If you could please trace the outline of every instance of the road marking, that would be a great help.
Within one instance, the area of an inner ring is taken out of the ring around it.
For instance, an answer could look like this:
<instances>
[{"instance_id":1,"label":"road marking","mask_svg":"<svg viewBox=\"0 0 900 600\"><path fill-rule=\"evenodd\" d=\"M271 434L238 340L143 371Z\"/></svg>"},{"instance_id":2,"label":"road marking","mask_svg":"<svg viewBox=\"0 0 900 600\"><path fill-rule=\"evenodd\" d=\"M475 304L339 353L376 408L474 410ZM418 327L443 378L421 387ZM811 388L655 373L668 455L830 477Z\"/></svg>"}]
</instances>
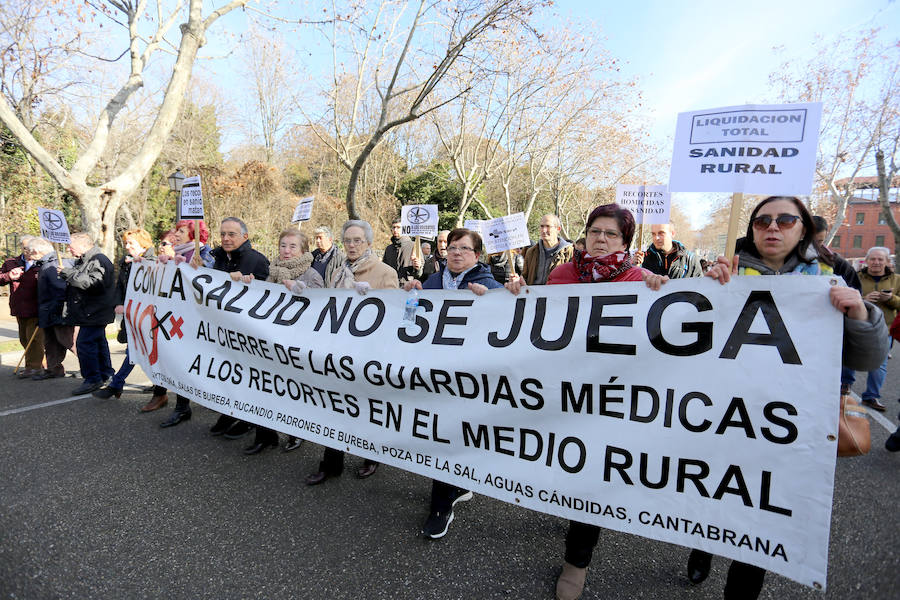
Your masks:
<instances>
[{"instance_id":1,"label":"road marking","mask_svg":"<svg viewBox=\"0 0 900 600\"><path fill-rule=\"evenodd\" d=\"M71 402L81 399L92 398L91 394L83 394L85 395L72 396L65 398L17 408L4 411L0 411L0 417L4 417L10 415L22 413L43 408ZM152 383L146 380L146 382L133 384L127 384L124 388L131 388L138 390L143 387Z\"/></svg>"},{"instance_id":2,"label":"road marking","mask_svg":"<svg viewBox=\"0 0 900 600\"><path fill-rule=\"evenodd\" d=\"M871 418L877 422L890 434L894 433L897 429L897 425L893 424L887 417L872 408L862 404L861 399L856 393L851 391L851 396L865 408L866 408L866 412Z\"/></svg>"}]
</instances>

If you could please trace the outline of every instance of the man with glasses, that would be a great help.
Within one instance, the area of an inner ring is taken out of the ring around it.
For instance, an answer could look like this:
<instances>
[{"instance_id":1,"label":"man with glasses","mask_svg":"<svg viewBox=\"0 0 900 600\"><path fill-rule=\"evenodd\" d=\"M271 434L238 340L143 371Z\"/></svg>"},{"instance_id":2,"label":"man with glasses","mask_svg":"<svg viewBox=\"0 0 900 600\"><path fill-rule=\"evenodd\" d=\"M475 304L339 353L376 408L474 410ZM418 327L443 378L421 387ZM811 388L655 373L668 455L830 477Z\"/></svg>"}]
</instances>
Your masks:
<instances>
[{"instance_id":1,"label":"man with glasses","mask_svg":"<svg viewBox=\"0 0 900 600\"><path fill-rule=\"evenodd\" d=\"M561 225L557 215L547 214L540 219L540 240L525 252L524 263L522 278L527 285L545 285L551 271L559 265L569 262L572 258L574 249L570 242L560 238Z\"/></svg>"},{"instance_id":2,"label":"man with glasses","mask_svg":"<svg viewBox=\"0 0 900 600\"><path fill-rule=\"evenodd\" d=\"M226 217L220 225L220 247L213 249L211 254L214 259L212 269L230 273L233 280L244 278L266 280L269 273L269 261L264 255L252 248L247 227L243 221L235 217ZM228 415L223 414L210 430L212 436L225 434L228 439L237 439L250 431L251 425ZM159 426L163 427L171 427L191 418L191 411L188 399L178 395L175 409L168 419Z\"/></svg>"}]
</instances>

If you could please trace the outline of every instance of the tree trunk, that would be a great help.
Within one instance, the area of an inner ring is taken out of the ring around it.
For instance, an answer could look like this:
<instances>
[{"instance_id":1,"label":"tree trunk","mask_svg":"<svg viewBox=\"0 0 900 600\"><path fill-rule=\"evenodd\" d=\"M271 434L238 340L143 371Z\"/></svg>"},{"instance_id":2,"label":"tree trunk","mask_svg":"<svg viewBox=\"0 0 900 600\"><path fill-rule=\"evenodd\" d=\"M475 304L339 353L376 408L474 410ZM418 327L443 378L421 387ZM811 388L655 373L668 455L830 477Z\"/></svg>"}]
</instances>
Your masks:
<instances>
[{"instance_id":1,"label":"tree trunk","mask_svg":"<svg viewBox=\"0 0 900 600\"><path fill-rule=\"evenodd\" d=\"M893 172L888 173L885 167L884 154L882 150L877 150L875 154L878 183L879 199L885 219L894 236L894 251L895 255L894 264L894 272L900 272L900 224L898 224L892 213L889 200L889 194Z\"/></svg>"}]
</instances>

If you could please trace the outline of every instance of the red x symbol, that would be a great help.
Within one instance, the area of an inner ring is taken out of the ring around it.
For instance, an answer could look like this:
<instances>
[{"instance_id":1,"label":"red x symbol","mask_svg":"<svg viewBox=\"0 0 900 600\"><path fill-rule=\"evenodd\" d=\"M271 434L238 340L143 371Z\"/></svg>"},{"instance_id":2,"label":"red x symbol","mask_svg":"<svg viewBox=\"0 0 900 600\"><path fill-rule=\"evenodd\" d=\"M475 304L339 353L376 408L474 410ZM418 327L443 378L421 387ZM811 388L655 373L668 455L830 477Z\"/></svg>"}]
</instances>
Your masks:
<instances>
[{"instance_id":1,"label":"red x symbol","mask_svg":"<svg viewBox=\"0 0 900 600\"><path fill-rule=\"evenodd\" d=\"M169 318L172 325L170 332L170 337L174 337L176 334L179 338L183 338L183 334L181 328L184 322L183 318L179 317L176 322L175 316L170 316Z\"/></svg>"}]
</instances>

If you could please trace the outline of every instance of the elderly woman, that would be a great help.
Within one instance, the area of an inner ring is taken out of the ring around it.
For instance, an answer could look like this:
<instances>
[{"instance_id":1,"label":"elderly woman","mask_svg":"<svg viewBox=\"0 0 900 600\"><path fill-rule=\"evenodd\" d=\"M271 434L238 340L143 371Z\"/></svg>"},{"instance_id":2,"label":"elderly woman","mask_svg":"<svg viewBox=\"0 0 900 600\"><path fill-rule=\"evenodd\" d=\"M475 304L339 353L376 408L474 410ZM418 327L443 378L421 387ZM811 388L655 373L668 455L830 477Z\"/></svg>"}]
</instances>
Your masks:
<instances>
[{"instance_id":1,"label":"elderly woman","mask_svg":"<svg viewBox=\"0 0 900 600\"><path fill-rule=\"evenodd\" d=\"M149 233L143 229L130 229L121 234L126 253L119 262L114 311L117 315L123 315L126 291L132 263L136 259L153 259L155 255L153 241ZM134 368L126 347L126 355L120 368L113 376L108 385L93 392L93 396L103 399L107 399L113 396L120 398L125 381ZM150 403L159 404L159 408L164 406L168 399L164 394L161 399L155 395ZM120 335L125 335L125 329L123 320Z\"/></svg>"},{"instance_id":2,"label":"elderly woman","mask_svg":"<svg viewBox=\"0 0 900 600\"><path fill-rule=\"evenodd\" d=\"M371 248L374 238L372 229L368 222L360 220L348 220L342 227L342 239L346 255L344 263L334 270L331 280L326 282L332 288L354 289L362 295L370 289L389 289L398 287L398 280L396 271L381 261L374 253ZM318 471L307 476L306 481L307 485L319 485L330 477L342 474L344 453L342 451L326 448ZM369 477L376 471L378 463L367 458L357 472L359 478ZM301 293L303 288L297 284L290 286L295 293Z\"/></svg>"},{"instance_id":3,"label":"elderly woman","mask_svg":"<svg viewBox=\"0 0 900 600\"><path fill-rule=\"evenodd\" d=\"M706 275L726 284L733 275L829 275L833 273L832 253L824 250L815 239L815 229L811 215L803 203L796 197L771 196L761 201L752 211L746 234L746 239L731 264L721 256ZM830 303L843 314L844 327L842 361L847 368L869 371L878 368L888 352L888 331L881 312L876 306L865 301L856 289L836 286L829 289ZM724 593L724 599L756 599L763 586L765 569L733 560L727 575ZM701 550L692 550L688 562L688 578L695 585L705 580L710 572L712 555Z\"/></svg>"},{"instance_id":4,"label":"elderly woman","mask_svg":"<svg viewBox=\"0 0 900 600\"><path fill-rule=\"evenodd\" d=\"M482 251L482 238L478 233L462 228L451 230L447 237L447 255L446 264L426 279L424 285L416 280L407 281L404 285L406 292L415 289L452 289L469 290L478 295L483 295L487 290L502 287L492 274L492 268L477 260ZM472 497L472 492L438 480L432 480L430 511L422 530L422 534L431 539L438 539L444 536L454 518L453 506L460 501L469 501Z\"/></svg>"},{"instance_id":5,"label":"elderly woman","mask_svg":"<svg viewBox=\"0 0 900 600\"><path fill-rule=\"evenodd\" d=\"M616 204L600 205L590 213L586 225L585 251L575 250L571 261L560 265L550 272L547 284L599 283L606 282L643 281L652 289L657 290L669 277L654 274L633 264L629 250L635 231L635 223L631 212ZM586 570L599 537L600 527L571 520L565 541L565 560L562 571L557 582L556 597L562 600L576 599L581 595L586 577ZM516 295L524 286L521 279L508 282L505 287Z\"/></svg>"},{"instance_id":6,"label":"elderly woman","mask_svg":"<svg viewBox=\"0 0 900 600\"><path fill-rule=\"evenodd\" d=\"M279 255L270 264L269 276L265 281L272 282L282 282L291 290L295 283L304 287L323 288L325 283L315 269L311 268L313 261L313 256L309 253L308 240L305 234L293 227L282 231L279 237ZM277 431L257 425L254 443L244 449L244 454L251 455L257 454L270 447L278 446L278 436ZM296 449L300 445L296 438L291 435L285 447L285 451ZM247 275L241 278L248 282L252 279L253 275Z\"/></svg>"}]
</instances>

